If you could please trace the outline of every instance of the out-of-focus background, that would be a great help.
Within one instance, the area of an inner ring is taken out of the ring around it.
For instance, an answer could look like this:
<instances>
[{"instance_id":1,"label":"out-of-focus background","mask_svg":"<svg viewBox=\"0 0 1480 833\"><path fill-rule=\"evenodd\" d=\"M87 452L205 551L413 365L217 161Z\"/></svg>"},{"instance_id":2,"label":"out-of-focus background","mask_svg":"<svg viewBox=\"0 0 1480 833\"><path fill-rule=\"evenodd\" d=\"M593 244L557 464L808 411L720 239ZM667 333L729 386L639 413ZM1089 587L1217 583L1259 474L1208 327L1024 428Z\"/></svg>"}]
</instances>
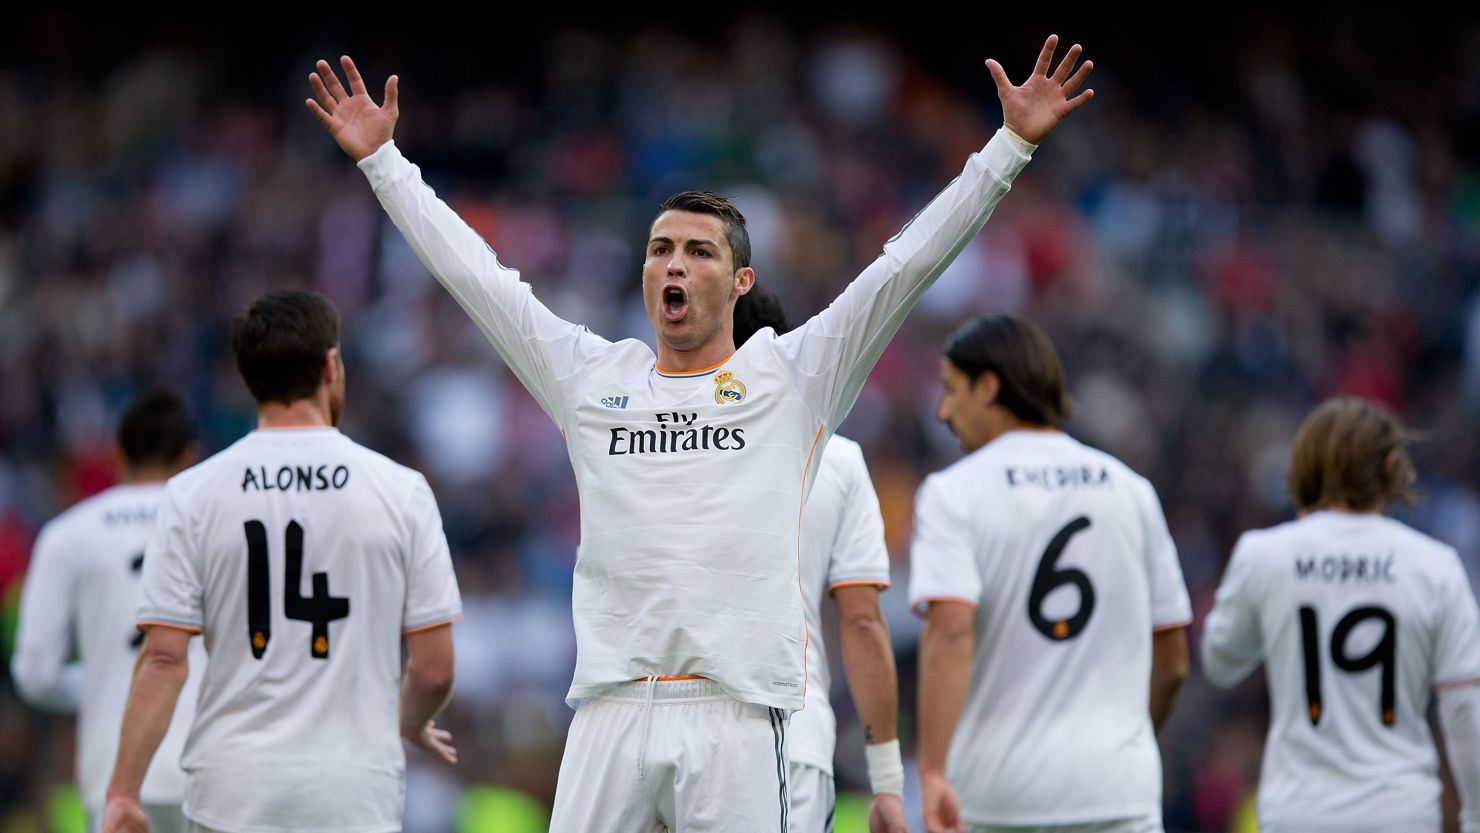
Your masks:
<instances>
[{"instance_id":1,"label":"out-of-focus background","mask_svg":"<svg viewBox=\"0 0 1480 833\"><path fill-rule=\"evenodd\" d=\"M1148 475L1162 498L1200 623L1237 534L1290 517L1281 482L1295 425L1320 398L1346 392L1384 401L1428 434L1415 453L1425 500L1398 516L1459 548L1474 578L1480 569L1480 19L1329 5L1298 11L1202 10L1199 23L1139 11L902 13L887 18L706 7L635 11L451 12L399 7L392 18L343 22L221 7L223 17L102 19L84 11L12 12L0 37L0 584L7 660L17 598L38 526L67 506L110 485L111 427L128 395L157 378L183 386L198 416L201 451L216 451L253 427L253 404L235 374L225 335L230 317L268 287L313 286L341 307L349 387L344 432L427 474L441 503L467 610L457 630L458 692L447 718L463 754L455 770L412 759L406 831L542 830L571 713L561 701L573 666L569 581L578 537L577 494L560 435L385 219L363 178L302 105L314 59L352 53L376 92L388 73L400 74L403 115L396 140L429 180L556 312L610 338L652 338L637 292L644 231L662 198L695 186L730 193L749 217L760 282L783 297L796 320L821 309L1001 123L984 57L996 57L1021 81L1048 31L1087 45L1097 98L1043 146L991 221L926 297L884 355L842 432L863 444L884 511L897 584L885 597L901 669L903 744L912 750L917 623L904 608L913 494L922 477L959 457L952 437L933 420L941 338L970 313L1008 309L1042 322L1062 350L1079 411L1069 430ZM1228 694L1214 691L1194 671L1162 739L1168 831L1248 830L1267 713L1261 677ZM0 831L73 831L71 720L27 709L0 676ZM861 746L844 689L839 689L839 790L865 791ZM844 803L838 829L856 829L858 803Z\"/></svg>"}]
</instances>

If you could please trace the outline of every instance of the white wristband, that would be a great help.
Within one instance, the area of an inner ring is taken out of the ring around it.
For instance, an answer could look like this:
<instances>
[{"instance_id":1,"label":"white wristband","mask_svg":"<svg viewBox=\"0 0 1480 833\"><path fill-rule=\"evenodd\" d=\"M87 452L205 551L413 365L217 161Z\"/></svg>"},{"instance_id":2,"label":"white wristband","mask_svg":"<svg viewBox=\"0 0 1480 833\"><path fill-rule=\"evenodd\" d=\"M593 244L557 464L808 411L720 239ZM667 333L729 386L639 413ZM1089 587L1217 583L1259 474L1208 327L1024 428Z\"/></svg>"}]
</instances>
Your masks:
<instances>
[{"instance_id":1,"label":"white wristband","mask_svg":"<svg viewBox=\"0 0 1480 833\"><path fill-rule=\"evenodd\" d=\"M865 752L869 777L873 794L890 793L902 796L904 784L904 772L898 738L887 742L866 745Z\"/></svg>"}]
</instances>

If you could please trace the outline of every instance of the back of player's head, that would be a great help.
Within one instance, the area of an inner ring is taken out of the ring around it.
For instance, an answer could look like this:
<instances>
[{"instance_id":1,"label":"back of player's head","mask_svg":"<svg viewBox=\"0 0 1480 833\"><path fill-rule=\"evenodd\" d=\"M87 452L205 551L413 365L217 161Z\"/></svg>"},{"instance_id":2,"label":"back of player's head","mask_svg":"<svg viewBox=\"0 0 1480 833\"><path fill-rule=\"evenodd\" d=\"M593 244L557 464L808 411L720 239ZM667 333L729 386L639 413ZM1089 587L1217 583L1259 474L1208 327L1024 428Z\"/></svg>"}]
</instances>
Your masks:
<instances>
[{"instance_id":1,"label":"back of player's head","mask_svg":"<svg viewBox=\"0 0 1480 833\"><path fill-rule=\"evenodd\" d=\"M333 304L322 294L308 290L282 289L270 291L260 297L232 323L232 345L239 371L256 401L287 404L314 396L320 385L327 351L339 344L339 316Z\"/></svg>"},{"instance_id":2,"label":"back of player's head","mask_svg":"<svg viewBox=\"0 0 1480 833\"><path fill-rule=\"evenodd\" d=\"M670 196L660 207L659 214L672 210L711 215L720 219L723 223L726 240L732 253L732 266L735 271L750 266L751 245L744 215L726 198L709 191L687 191Z\"/></svg>"},{"instance_id":3,"label":"back of player's head","mask_svg":"<svg viewBox=\"0 0 1480 833\"><path fill-rule=\"evenodd\" d=\"M733 338L737 347L746 343L757 331L770 326L778 336L789 331L790 327L785 311L776 295L756 284L752 286L749 292L737 299L733 315Z\"/></svg>"},{"instance_id":4,"label":"back of player's head","mask_svg":"<svg viewBox=\"0 0 1480 833\"><path fill-rule=\"evenodd\" d=\"M133 467L177 465L183 460L191 441L191 424L188 406L182 394L172 386L156 384L145 388L131 400L118 424L117 441L119 450L126 464Z\"/></svg>"},{"instance_id":5,"label":"back of player's head","mask_svg":"<svg viewBox=\"0 0 1480 833\"><path fill-rule=\"evenodd\" d=\"M1403 444L1413 436L1393 413L1377 404L1353 396L1329 399L1313 410L1297 431L1287 477L1288 492L1297 510L1304 511L1339 506L1359 511L1377 511L1393 501L1413 502L1417 495L1411 486L1417 476Z\"/></svg>"},{"instance_id":6,"label":"back of player's head","mask_svg":"<svg viewBox=\"0 0 1480 833\"><path fill-rule=\"evenodd\" d=\"M991 371L998 379L1001 385L995 402L1024 423L1058 428L1072 415L1073 405L1067 394L1063 366L1052 343L1040 328L1028 320L1005 314L991 314L976 317L966 322L948 338L944 351L948 361L975 383L982 374Z\"/></svg>"}]
</instances>

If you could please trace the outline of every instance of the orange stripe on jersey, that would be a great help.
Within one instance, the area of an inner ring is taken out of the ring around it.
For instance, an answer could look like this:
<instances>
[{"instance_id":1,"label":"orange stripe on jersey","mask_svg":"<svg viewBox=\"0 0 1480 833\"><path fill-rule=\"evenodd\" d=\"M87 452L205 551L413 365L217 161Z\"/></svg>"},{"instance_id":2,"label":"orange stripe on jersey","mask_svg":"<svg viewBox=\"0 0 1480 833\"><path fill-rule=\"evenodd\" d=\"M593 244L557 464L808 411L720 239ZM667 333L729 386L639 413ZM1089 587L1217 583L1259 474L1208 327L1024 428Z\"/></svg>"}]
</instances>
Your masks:
<instances>
[{"instance_id":1,"label":"orange stripe on jersey","mask_svg":"<svg viewBox=\"0 0 1480 833\"><path fill-rule=\"evenodd\" d=\"M796 551L797 565L797 586L805 607L805 601L806 597L801 578L802 573L801 564L801 536L806 497L805 480L811 469L812 463L825 426L820 426L814 438L804 469L797 525L797 547ZM810 631L804 615L803 683L802 694L805 699L809 675L807 666L808 662L808 652L810 640Z\"/></svg>"},{"instance_id":2,"label":"orange stripe on jersey","mask_svg":"<svg viewBox=\"0 0 1480 833\"><path fill-rule=\"evenodd\" d=\"M1151 632L1155 633L1189 627L1192 623L1191 619L1183 621L1170 623L1154 626Z\"/></svg>"},{"instance_id":3,"label":"orange stripe on jersey","mask_svg":"<svg viewBox=\"0 0 1480 833\"><path fill-rule=\"evenodd\" d=\"M426 631L451 624L462 619L462 615L459 614L445 620L428 624L405 630L401 632L403 636Z\"/></svg>"},{"instance_id":4,"label":"orange stripe on jersey","mask_svg":"<svg viewBox=\"0 0 1480 833\"><path fill-rule=\"evenodd\" d=\"M655 370L660 374L667 376L689 376L698 375L710 372L717 369L727 363L730 357L729 356L717 363L707 367L695 370L687 371L671 371L663 369L655 364Z\"/></svg>"},{"instance_id":5,"label":"orange stripe on jersey","mask_svg":"<svg viewBox=\"0 0 1480 833\"><path fill-rule=\"evenodd\" d=\"M1442 692L1475 685L1480 685L1480 679L1465 680L1452 682L1436 683L1434 687L1436 691Z\"/></svg>"},{"instance_id":6,"label":"orange stripe on jersey","mask_svg":"<svg viewBox=\"0 0 1480 833\"><path fill-rule=\"evenodd\" d=\"M150 628L155 627L167 628L181 631L192 634L198 635L203 633L201 628L183 625L175 623L145 620L138 622L135 626L138 631L146 631Z\"/></svg>"},{"instance_id":7,"label":"orange stripe on jersey","mask_svg":"<svg viewBox=\"0 0 1480 833\"><path fill-rule=\"evenodd\" d=\"M829 586L828 591L830 593L840 588L856 586L862 586L875 587L881 590L887 589L892 585L887 581L873 581L861 580L859 581L849 581L839 582Z\"/></svg>"}]
</instances>

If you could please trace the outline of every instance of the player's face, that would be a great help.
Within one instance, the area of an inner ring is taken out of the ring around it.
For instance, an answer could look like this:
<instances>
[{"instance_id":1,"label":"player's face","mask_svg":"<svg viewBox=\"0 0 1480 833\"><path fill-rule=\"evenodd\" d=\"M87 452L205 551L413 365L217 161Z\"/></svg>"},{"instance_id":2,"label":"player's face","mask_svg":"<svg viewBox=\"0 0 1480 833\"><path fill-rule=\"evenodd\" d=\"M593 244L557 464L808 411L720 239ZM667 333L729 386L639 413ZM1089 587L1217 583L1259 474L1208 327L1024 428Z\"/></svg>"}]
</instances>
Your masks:
<instances>
[{"instance_id":1,"label":"player's face","mask_svg":"<svg viewBox=\"0 0 1480 833\"><path fill-rule=\"evenodd\" d=\"M991 398L984 389L983 377L974 382L947 358L941 357L941 373L944 386L936 411L936 419L946 424L958 439L963 450L970 453L990 441L989 409Z\"/></svg>"},{"instance_id":2,"label":"player's face","mask_svg":"<svg viewBox=\"0 0 1480 833\"><path fill-rule=\"evenodd\" d=\"M697 350L720 338L729 340L734 300L747 291L754 274L749 268L734 270L731 250L724 234L724 223L718 216L670 209L658 216L651 229L642 273L644 304L659 340L672 349L685 352Z\"/></svg>"}]
</instances>

